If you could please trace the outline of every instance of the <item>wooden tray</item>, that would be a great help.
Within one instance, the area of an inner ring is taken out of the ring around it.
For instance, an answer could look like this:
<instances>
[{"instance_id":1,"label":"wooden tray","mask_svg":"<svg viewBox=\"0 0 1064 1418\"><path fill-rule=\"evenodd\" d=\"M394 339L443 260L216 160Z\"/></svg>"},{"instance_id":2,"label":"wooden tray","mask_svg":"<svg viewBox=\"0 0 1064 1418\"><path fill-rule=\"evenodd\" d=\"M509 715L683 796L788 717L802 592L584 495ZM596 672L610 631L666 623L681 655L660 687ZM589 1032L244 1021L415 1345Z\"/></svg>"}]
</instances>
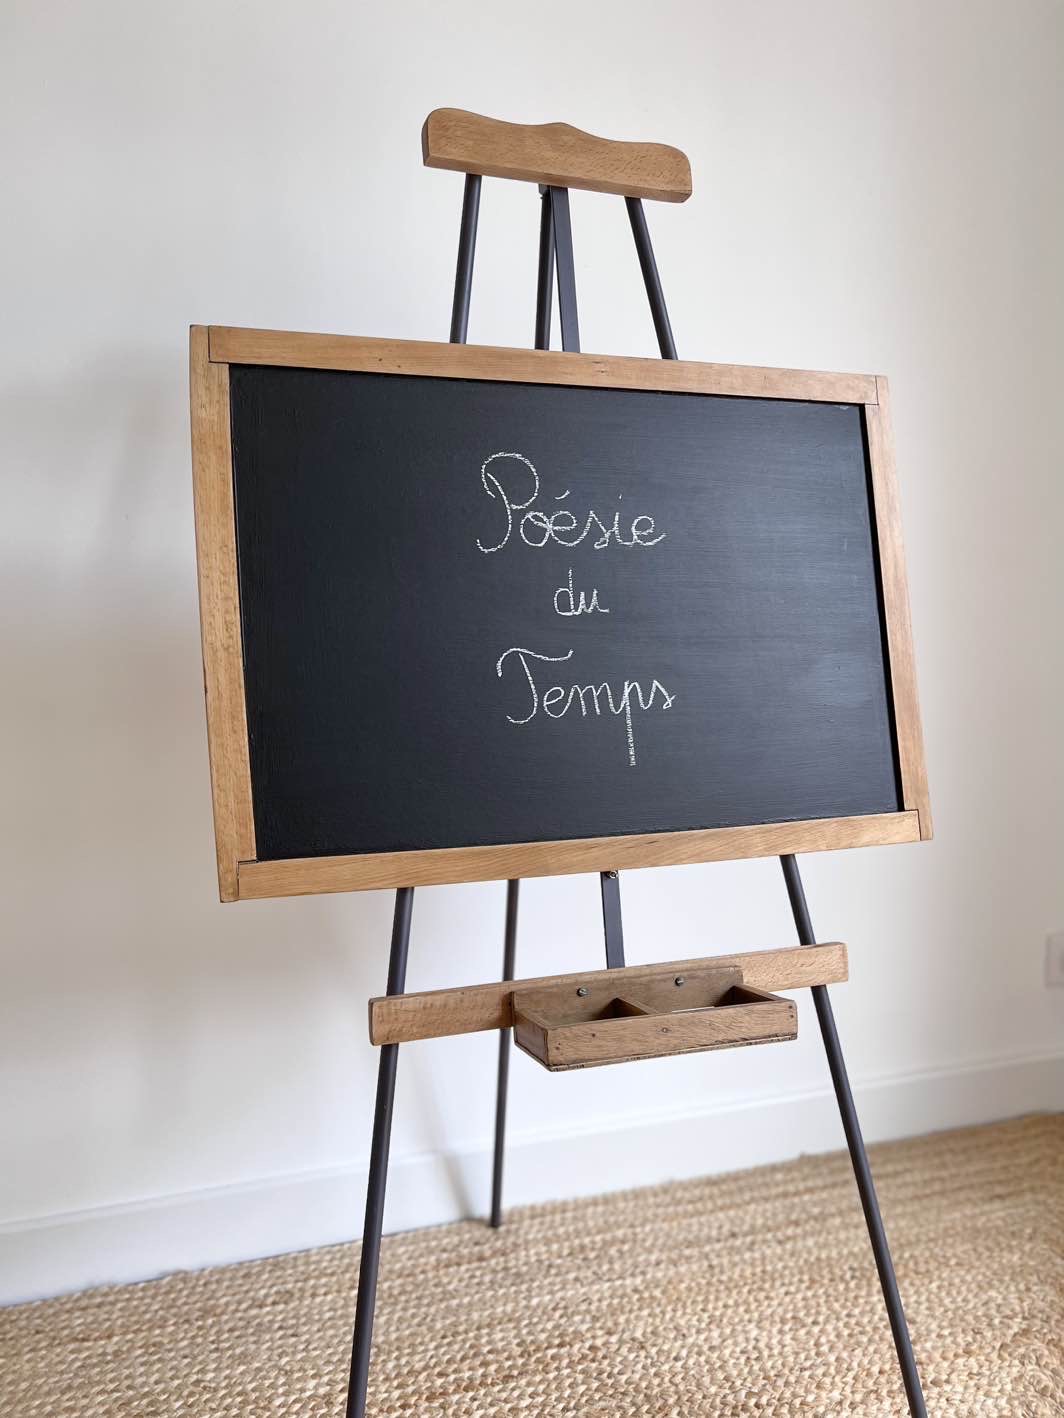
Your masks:
<instances>
[{"instance_id":1,"label":"wooden tray","mask_svg":"<svg viewBox=\"0 0 1064 1418\"><path fill-rule=\"evenodd\" d=\"M626 982L627 970L619 969L607 983L579 988L569 984L513 993L514 1038L518 1046L552 1072L713 1049L790 1040L797 1037L797 1009L793 1001L744 985L739 969L704 969L680 975L643 976Z\"/></svg>"}]
</instances>

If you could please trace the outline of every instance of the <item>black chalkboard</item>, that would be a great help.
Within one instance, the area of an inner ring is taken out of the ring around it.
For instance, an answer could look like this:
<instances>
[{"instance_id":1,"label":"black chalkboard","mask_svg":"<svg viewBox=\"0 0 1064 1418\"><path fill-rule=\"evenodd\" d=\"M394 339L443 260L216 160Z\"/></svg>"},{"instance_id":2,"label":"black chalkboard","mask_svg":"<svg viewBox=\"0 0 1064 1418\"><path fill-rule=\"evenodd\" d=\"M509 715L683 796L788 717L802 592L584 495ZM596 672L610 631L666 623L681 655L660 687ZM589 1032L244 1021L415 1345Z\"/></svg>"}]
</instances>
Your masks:
<instances>
[{"instance_id":1,"label":"black chalkboard","mask_svg":"<svg viewBox=\"0 0 1064 1418\"><path fill-rule=\"evenodd\" d=\"M232 364L229 372L239 591L255 834L259 860L572 839L898 812L902 807L862 407L851 404Z\"/></svg>"}]
</instances>

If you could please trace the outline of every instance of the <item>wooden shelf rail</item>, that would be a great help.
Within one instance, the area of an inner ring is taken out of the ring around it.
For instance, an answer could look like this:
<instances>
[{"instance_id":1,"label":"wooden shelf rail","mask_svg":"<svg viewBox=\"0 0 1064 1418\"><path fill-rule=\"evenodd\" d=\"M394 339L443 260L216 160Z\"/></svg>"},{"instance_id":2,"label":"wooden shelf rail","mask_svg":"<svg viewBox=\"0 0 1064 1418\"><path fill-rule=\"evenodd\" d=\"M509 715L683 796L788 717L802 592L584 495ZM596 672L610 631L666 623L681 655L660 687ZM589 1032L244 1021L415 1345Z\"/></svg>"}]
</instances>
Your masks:
<instances>
[{"instance_id":1,"label":"wooden shelf rail","mask_svg":"<svg viewBox=\"0 0 1064 1418\"><path fill-rule=\"evenodd\" d=\"M629 967L623 969L550 976L514 981L496 981L478 985L373 998L369 1003L369 1031L371 1043L376 1046L510 1028L513 1024L513 997L515 992L560 985L595 987L607 983L617 994L643 980L669 972L679 974L714 967L739 969L745 986L764 991L790 990L844 982L848 979L847 947L836 942L807 947L799 946Z\"/></svg>"}]
</instances>

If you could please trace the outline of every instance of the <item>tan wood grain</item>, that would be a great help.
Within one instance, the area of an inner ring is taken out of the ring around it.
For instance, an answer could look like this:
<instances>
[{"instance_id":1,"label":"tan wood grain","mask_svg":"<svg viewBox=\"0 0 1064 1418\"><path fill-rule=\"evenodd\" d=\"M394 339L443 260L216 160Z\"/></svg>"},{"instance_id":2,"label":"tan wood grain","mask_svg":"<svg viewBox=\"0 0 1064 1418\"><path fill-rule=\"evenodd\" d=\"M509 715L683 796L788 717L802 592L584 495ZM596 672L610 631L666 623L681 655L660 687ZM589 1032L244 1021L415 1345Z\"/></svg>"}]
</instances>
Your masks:
<instances>
[{"instance_id":1,"label":"tan wood grain","mask_svg":"<svg viewBox=\"0 0 1064 1418\"><path fill-rule=\"evenodd\" d=\"M909 601L887 379L877 377L877 403L865 409L880 563L880 567L901 780L904 807L918 813L921 839L930 839L933 831L916 677Z\"/></svg>"},{"instance_id":2,"label":"tan wood grain","mask_svg":"<svg viewBox=\"0 0 1064 1418\"><path fill-rule=\"evenodd\" d=\"M244 899L532 877L689 864L919 841L919 815L914 811L843 818L666 833L401 852L239 863L239 898Z\"/></svg>"},{"instance_id":3,"label":"tan wood grain","mask_svg":"<svg viewBox=\"0 0 1064 1418\"><path fill-rule=\"evenodd\" d=\"M506 122L458 109L442 108L430 113L422 128L423 163L428 167L670 202L684 202L692 193L690 162L681 150L664 144L603 139L561 122L534 125Z\"/></svg>"},{"instance_id":4,"label":"tan wood grain","mask_svg":"<svg viewBox=\"0 0 1064 1418\"><path fill-rule=\"evenodd\" d=\"M751 991L737 991L741 1001L690 1013L623 1017L550 1028L524 1030L521 1015L515 1015L515 1043L553 1072L659 1057L790 1040L797 1038L797 1010L794 1002Z\"/></svg>"},{"instance_id":5,"label":"tan wood grain","mask_svg":"<svg viewBox=\"0 0 1064 1418\"><path fill-rule=\"evenodd\" d=\"M870 404L877 399L876 378L869 375L740 366L680 361L321 334L311 334L214 326L210 328L210 358L216 362L536 383Z\"/></svg>"},{"instance_id":6,"label":"tan wood grain","mask_svg":"<svg viewBox=\"0 0 1064 1418\"><path fill-rule=\"evenodd\" d=\"M514 994L513 1011L555 1026L587 1022L620 997L630 1008L643 1013L660 1013L689 1008L703 1008L715 1003L733 986L743 983L742 969L736 966L711 965L675 970L664 964L653 973L644 971L633 978L630 966L611 970L593 984L574 985L567 978L552 986L523 988Z\"/></svg>"},{"instance_id":7,"label":"tan wood grain","mask_svg":"<svg viewBox=\"0 0 1064 1418\"><path fill-rule=\"evenodd\" d=\"M543 1062L547 1055L547 1028L541 1021L526 1016L514 1017L513 1026L513 1038L516 1045L538 1061Z\"/></svg>"},{"instance_id":8,"label":"tan wood grain","mask_svg":"<svg viewBox=\"0 0 1064 1418\"><path fill-rule=\"evenodd\" d=\"M238 862L255 856L238 596L230 437L228 367L208 361L208 329L194 326L190 332L190 394L193 482L203 665L219 891L223 902L238 898Z\"/></svg>"},{"instance_id":9,"label":"tan wood grain","mask_svg":"<svg viewBox=\"0 0 1064 1418\"><path fill-rule=\"evenodd\" d=\"M513 1022L512 1000L514 993L563 986L618 989L617 972L601 970L512 981L494 981L479 985L375 998L369 1002L369 1031L371 1044L377 1045L451 1036L511 1027ZM797 946L627 967L623 970L625 994L632 998L641 980L717 968L741 970L744 987L766 990L788 990L843 982L849 977L846 945L835 942L809 947Z\"/></svg>"}]
</instances>

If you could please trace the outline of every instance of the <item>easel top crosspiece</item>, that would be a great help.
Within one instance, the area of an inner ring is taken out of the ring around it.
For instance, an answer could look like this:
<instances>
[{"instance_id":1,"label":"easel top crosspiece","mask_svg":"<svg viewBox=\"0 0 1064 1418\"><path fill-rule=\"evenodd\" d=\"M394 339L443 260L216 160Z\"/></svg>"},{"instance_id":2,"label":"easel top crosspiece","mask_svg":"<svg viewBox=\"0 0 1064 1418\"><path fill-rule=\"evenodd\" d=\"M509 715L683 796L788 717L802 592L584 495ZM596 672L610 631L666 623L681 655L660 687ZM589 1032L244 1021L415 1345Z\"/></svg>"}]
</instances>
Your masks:
<instances>
[{"instance_id":1,"label":"easel top crosspiece","mask_svg":"<svg viewBox=\"0 0 1064 1418\"><path fill-rule=\"evenodd\" d=\"M685 202L693 192L690 162L680 149L662 144L604 140L562 122L533 126L508 123L453 109L438 109L428 116L421 132L424 165L464 173L466 178L450 340L462 344L467 333L477 219L482 176L497 177L537 183L543 197L540 237L538 291L534 347L543 351L550 346L551 292L555 254L563 351L579 352L580 344L568 194L570 188L625 197L662 358L677 359L676 351L642 203L646 199L676 203Z\"/></svg>"}]
</instances>

